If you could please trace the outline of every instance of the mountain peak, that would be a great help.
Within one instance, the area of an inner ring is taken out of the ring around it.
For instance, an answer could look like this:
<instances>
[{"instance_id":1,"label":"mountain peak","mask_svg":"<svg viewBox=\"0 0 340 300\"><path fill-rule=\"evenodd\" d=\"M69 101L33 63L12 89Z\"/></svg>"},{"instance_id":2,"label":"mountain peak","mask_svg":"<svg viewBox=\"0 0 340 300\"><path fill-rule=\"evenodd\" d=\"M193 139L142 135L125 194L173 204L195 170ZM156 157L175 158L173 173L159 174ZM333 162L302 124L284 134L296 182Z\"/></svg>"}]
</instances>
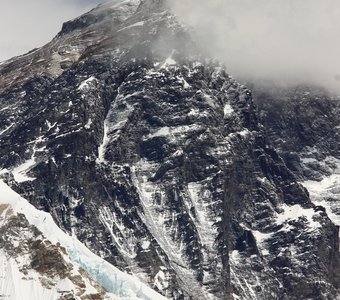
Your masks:
<instances>
[{"instance_id":1,"label":"mountain peak","mask_svg":"<svg viewBox=\"0 0 340 300\"><path fill-rule=\"evenodd\" d=\"M139 14L140 19L147 16L144 14L156 13L160 11L165 9L166 0L135 0L115 1L113 0L99 5L95 8L79 17L65 23L64 23L61 31L58 35L66 34L74 30L83 29L87 27L96 23L99 23L101 27L106 26L116 26L120 23L125 21L135 13Z\"/></svg>"},{"instance_id":2,"label":"mountain peak","mask_svg":"<svg viewBox=\"0 0 340 300\"><path fill-rule=\"evenodd\" d=\"M129 18L133 14L136 12L141 3L141 0L129 0L125 1L110 1L99 5L95 8L79 17L72 20L64 23L61 31L58 35L68 34L69 33L76 30L83 30L91 25L95 25L103 27L113 27Z\"/></svg>"},{"instance_id":3,"label":"mountain peak","mask_svg":"<svg viewBox=\"0 0 340 300\"><path fill-rule=\"evenodd\" d=\"M146 40L155 40L156 36L166 32L160 28L169 23L166 9L163 0L128 0L126 1L110 1L99 6L77 18L63 24L62 29L58 34L51 42L40 48L18 57L14 60L10 60L0 65L0 91L5 89L12 85L21 85L35 73L54 77L58 76L78 61L95 54L97 55L113 53L118 50L118 51L130 49L134 49L136 56L138 45L142 46ZM143 49L139 54L144 55ZM157 15L162 12L162 16ZM175 21L174 17L171 21Z\"/></svg>"}]
</instances>

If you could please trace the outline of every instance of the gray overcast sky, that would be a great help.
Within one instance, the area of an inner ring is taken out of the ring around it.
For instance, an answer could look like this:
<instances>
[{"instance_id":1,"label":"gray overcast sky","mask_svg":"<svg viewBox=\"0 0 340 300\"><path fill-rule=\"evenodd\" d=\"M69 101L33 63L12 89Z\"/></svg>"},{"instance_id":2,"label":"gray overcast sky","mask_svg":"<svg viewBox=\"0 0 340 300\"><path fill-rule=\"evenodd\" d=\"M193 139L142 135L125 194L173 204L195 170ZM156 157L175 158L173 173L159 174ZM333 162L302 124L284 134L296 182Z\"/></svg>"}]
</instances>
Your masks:
<instances>
[{"instance_id":1,"label":"gray overcast sky","mask_svg":"<svg viewBox=\"0 0 340 300\"><path fill-rule=\"evenodd\" d=\"M0 0L0 61L8 59L14 56L22 54L34 48L42 46L51 40L61 29L62 23L78 16L94 7L98 4L107 1L101 0Z\"/></svg>"}]
</instances>

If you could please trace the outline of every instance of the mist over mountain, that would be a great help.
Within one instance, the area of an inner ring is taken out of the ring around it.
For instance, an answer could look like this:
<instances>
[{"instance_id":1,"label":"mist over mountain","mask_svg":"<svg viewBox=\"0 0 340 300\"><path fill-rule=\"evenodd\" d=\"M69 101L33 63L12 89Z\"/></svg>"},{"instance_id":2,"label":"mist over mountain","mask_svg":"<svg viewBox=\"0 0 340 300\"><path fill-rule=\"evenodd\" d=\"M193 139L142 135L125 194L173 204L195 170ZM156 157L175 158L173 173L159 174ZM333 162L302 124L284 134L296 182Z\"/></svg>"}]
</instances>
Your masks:
<instances>
[{"instance_id":1,"label":"mist over mountain","mask_svg":"<svg viewBox=\"0 0 340 300\"><path fill-rule=\"evenodd\" d=\"M340 92L340 61L339 57L340 49L340 3L336 0L327 0L323 1L313 0L280 0L276 1L260 0L256 1L246 0L216 0L212 1L198 0L176 0L168 2L183 22L191 26L201 48L225 63L229 72L241 80L269 80L284 84L294 85L298 83L319 85L336 92Z\"/></svg>"}]
</instances>

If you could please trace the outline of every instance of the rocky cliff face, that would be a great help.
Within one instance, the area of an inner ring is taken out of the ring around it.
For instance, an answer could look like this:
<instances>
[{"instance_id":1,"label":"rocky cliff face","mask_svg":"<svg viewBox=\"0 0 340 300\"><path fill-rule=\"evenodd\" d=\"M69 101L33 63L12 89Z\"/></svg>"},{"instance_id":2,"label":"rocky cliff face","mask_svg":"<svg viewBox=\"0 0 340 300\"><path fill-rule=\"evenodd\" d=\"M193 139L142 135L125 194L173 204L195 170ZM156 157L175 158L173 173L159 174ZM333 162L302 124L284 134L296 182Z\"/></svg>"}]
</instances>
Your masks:
<instances>
[{"instance_id":1,"label":"rocky cliff face","mask_svg":"<svg viewBox=\"0 0 340 300\"><path fill-rule=\"evenodd\" d=\"M61 228L75 235L93 251L121 269L133 274L167 297L174 299L335 299L339 292L339 275L338 229L331 221L322 207L314 205L292 169L273 147L271 136L259 122L251 91L234 81L220 64L204 58L196 51L188 31L164 5L163 1L147 0L106 4L64 25L62 30L52 42L44 47L0 66L0 163L2 178L14 189L38 208L50 212Z\"/></svg>"}]
</instances>

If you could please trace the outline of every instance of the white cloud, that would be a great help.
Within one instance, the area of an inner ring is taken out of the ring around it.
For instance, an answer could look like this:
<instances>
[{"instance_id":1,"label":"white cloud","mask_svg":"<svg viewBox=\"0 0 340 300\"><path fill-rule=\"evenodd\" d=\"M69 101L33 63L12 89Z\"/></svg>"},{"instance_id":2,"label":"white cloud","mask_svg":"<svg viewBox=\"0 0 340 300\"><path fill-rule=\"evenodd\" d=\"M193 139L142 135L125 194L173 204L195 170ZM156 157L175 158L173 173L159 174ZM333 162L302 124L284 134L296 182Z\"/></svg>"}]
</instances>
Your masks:
<instances>
[{"instance_id":1,"label":"white cloud","mask_svg":"<svg viewBox=\"0 0 340 300\"><path fill-rule=\"evenodd\" d=\"M0 0L0 61L22 54L34 48L39 47L50 41L60 30L63 22L67 21L87 11L102 1L100 0Z\"/></svg>"},{"instance_id":2,"label":"white cloud","mask_svg":"<svg viewBox=\"0 0 340 300\"><path fill-rule=\"evenodd\" d=\"M340 90L339 76L340 72L340 0L217 0L171 0L174 10L183 20L194 28L200 45L212 55L216 56L225 63L230 73L241 78L261 79L260 78L287 81L311 82Z\"/></svg>"}]
</instances>

